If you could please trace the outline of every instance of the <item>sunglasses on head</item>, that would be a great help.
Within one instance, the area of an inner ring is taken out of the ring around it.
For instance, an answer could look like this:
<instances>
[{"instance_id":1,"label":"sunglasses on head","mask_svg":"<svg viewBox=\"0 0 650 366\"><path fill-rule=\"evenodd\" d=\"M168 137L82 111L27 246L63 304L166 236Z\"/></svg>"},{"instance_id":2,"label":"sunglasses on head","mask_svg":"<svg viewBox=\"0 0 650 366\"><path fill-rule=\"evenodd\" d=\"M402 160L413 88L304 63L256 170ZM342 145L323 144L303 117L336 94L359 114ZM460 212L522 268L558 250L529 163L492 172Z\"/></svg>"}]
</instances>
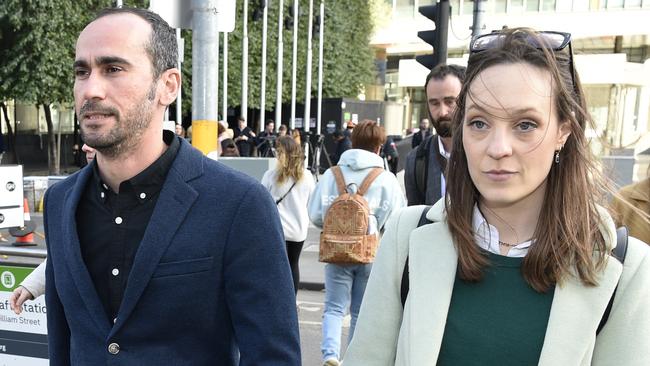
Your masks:
<instances>
[{"instance_id":1,"label":"sunglasses on head","mask_svg":"<svg viewBox=\"0 0 650 366\"><path fill-rule=\"evenodd\" d=\"M569 61L570 73L574 90L576 90L575 78L573 60L573 55L571 43L571 33L551 31L541 31L536 33L537 37L527 33L516 33L513 37L523 39L529 44L538 49L548 49L557 52L569 47ZM477 36L470 42L470 54L502 46L505 39L506 35L497 30L491 33Z\"/></svg>"}]
</instances>

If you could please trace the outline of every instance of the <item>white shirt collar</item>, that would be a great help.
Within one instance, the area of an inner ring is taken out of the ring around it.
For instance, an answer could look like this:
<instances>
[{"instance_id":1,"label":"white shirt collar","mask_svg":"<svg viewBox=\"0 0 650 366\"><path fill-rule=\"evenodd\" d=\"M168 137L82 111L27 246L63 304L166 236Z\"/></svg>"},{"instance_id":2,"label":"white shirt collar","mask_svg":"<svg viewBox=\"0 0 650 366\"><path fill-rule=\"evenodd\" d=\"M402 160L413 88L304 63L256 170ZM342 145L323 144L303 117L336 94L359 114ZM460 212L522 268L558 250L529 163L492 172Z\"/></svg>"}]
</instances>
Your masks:
<instances>
[{"instance_id":1,"label":"white shirt collar","mask_svg":"<svg viewBox=\"0 0 650 366\"><path fill-rule=\"evenodd\" d=\"M441 137L439 136L437 136L437 140L438 142L440 155L442 155L445 159L449 159L450 157L450 153L446 151L444 146L442 143Z\"/></svg>"},{"instance_id":2,"label":"white shirt collar","mask_svg":"<svg viewBox=\"0 0 650 366\"><path fill-rule=\"evenodd\" d=\"M499 247L499 234L496 228L488 223L479 209L476 203L473 210L473 218L472 222L475 240L478 246L485 250L495 254L501 255ZM512 257L525 257L533 241L529 240L509 249L511 250L505 256Z\"/></svg>"}]
</instances>

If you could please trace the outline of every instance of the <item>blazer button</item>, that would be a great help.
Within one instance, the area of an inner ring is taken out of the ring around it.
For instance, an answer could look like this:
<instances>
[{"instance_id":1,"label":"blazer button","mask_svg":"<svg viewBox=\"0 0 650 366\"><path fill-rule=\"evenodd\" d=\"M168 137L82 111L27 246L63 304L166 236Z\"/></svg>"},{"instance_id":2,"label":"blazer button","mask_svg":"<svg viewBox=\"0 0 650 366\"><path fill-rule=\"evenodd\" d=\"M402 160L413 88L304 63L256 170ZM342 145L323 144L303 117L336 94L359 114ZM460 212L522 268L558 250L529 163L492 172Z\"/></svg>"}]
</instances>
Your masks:
<instances>
[{"instance_id":1,"label":"blazer button","mask_svg":"<svg viewBox=\"0 0 650 366\"><path fill-rule=\"evenodd\" d=\"M115 343L110 343L108 347L108 352L113 355L119 354L120 348L119 344Z\"/></svg>"}]
</instances>

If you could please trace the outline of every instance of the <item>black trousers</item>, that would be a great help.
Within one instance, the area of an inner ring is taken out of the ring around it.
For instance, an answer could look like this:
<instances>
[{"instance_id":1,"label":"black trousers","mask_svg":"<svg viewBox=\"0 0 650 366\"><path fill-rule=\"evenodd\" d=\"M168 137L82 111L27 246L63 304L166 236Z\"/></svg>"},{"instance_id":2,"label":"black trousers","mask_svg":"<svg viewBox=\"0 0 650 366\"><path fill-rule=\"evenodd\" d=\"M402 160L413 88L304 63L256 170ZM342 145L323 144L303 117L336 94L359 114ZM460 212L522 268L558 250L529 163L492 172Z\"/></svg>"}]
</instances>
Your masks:
<instances>
[{"instance_id":1,"label":"black trousers","mask_svg":"<svg viewBox=\"0 0 650 366\"><path fill-rule=\"evenodd\" d=\"M291 270L292 274L295 292L297 293L300 278L299 267L299 259L304 242L285 241L286 245L286 249Z\"/></svg>"}]
</instances>

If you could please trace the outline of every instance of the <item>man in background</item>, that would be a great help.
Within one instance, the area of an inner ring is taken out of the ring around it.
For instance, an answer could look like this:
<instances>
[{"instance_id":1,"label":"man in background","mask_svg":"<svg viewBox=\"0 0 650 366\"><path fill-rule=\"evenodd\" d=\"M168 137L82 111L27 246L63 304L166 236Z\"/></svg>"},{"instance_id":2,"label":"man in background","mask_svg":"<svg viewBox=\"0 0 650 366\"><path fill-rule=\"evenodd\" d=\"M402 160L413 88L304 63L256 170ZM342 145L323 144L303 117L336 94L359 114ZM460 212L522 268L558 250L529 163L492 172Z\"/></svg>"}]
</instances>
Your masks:
<instances>
[{"instance_id":1,"label":"man in background","mask_svg":"<svg viewBox=\"0 0 650 366\"><path fill-rule=\"evenodd\" d=\"M418 205L423 204L432 205L445 195L446 189L445 173L447 162L450 156L452 135L451 120L456 108L456 100L460 92L465 75L465 67L454 65L446 65L442 64L434 67L428 75L424 85L426 93L429 116L436 131L436 135L430 135L407 155L404 179L408 205Z\"/></svg>"}]
</instances>

